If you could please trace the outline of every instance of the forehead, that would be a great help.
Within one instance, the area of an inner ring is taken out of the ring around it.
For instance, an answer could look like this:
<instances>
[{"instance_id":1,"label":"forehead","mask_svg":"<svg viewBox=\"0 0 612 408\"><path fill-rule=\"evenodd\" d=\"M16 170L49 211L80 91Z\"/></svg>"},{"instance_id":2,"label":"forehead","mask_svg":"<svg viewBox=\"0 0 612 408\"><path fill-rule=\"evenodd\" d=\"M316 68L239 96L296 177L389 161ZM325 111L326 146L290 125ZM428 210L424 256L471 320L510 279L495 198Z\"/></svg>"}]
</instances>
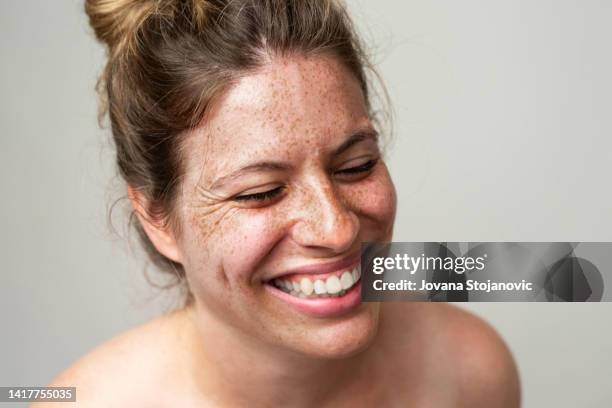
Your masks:
<instances>
[{"instance_id":1,"label":"forehead","mask_svg":"<svg viewBox=\"0 0 612 408\"><path fill-rule=\"evenodd\" d=\"M305 153L316 153L331 149L356 127L368 125L368 115L360 83L335 57L318 55L313 57L295 56L272 58L269 63L256 72L242 77L214 103L202 127L194 132L189 142L189 151L196 153L192 159L206 167L206 173L210 174L257 159L271 158L289 160Z\"/></svg>"}]
</instances>

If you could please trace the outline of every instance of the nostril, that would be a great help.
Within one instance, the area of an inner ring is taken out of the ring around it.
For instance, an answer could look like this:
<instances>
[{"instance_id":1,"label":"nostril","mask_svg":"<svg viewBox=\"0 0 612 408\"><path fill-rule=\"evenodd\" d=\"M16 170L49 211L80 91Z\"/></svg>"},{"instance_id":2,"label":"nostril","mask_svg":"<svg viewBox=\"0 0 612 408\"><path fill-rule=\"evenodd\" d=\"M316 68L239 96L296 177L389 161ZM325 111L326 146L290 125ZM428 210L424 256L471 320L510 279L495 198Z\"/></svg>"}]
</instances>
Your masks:
<instances>
[{"instance_id":1,"label":"nostril","mask_svg":"<svg viewBox=\"0 0 612 408\"><path fill-rule=\"evenodd\" d=\"M294 240L303 246L314 247L321 247L330 249L337 253L343 253L355 246L355 242L359 234L359 221L357 217L353 215L340 218L334 218L331 222L320 218L309 221L304 220L297 225L294 232Z\"/></svg>"},{"instance_id":2,"label":"nostril","mask_svg":"<svg viewBox=\"0 0 612 408\"><path fill-rule=\"evenodd\" d=\"M296 242L304 246L317 247L325 247L340 253L344 252L354 246L355 240L359 233L360 226L358 217L345 202L328 180L322 182L318 180L317 183L313 183L310 189L301 191L304 195L301 203L296 203L298 207L299 219L293 226L293 237Z\"/></svg>"}]
</instances>

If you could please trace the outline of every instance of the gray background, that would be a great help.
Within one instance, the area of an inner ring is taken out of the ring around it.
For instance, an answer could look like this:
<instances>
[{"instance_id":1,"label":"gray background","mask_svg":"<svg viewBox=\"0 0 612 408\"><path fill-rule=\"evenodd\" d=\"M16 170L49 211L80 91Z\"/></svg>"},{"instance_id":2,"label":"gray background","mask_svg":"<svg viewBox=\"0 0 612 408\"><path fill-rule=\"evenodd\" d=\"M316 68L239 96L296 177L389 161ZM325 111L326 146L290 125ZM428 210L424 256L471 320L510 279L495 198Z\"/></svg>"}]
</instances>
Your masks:
<instances>
[{"instance_id":1,"label":"gray background","mask_svg":"<svg viewBox=\"0 0 612 408\"><path fill-rule=\"evenodd\" d=\"M395 108L395 142L389 150L391 169L400 195L395 241L612 241L611 203L612 144L611 140L612 2L591 0L423 1L349 1L365 37L374 45L375 58L387 83ZM97 128L94 84L103 62L103 53L90 34L80 1L33 1L3 0L0 15L0 243L2 263L0 278L0 385L41 385L100 342L153 316L172 302L149 288L142 272L142 260L131 254L124 240L110 233L106 223L107 208L120 194L106 131ZM526 407L602 407L612 401L609 379L612 374L612 304L485 304L465 305L493 324L507 341L519 364Z\"/></svg>"}]
</instances>

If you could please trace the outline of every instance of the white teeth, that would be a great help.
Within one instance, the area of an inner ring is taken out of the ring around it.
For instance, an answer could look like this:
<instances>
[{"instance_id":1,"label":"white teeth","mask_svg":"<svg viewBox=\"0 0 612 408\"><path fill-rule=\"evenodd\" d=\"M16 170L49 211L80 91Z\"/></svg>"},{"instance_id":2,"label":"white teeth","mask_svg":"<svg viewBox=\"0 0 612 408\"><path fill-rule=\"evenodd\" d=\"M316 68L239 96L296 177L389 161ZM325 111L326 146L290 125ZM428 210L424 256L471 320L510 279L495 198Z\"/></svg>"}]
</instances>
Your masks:
<instances>
[{"instance_id":1,"label":"white teeth","mask_svg":"<svg viewBox=\"0 0 612 408\"><path fill-rule=\"evenodd\" d=\"M358 276L358 271L359 267L355 267L351 272L351 276L352 276L354 282L356 282L357 281L359 277Z\"/></svg>"},{"instance_id":2,"label":"white teeth","mask_svg":"<svg viewBox=\"0 0 612 408\"><path fill-rule=\"evenodd\" d=\"M321 298L342 296L352 287L358 282L361 276L360 265L352 270L343 272L339 277L335 275L329 276L326 281L319 279L313 281L306 277L301 278L299 282L289 280L285 280L277 278L273 282L276 287L285 292L300 298Z\"/></svg>"},{"instance_id":3,"label":"white teeth","mask_svg":"<svg viewBox=\"0 0 612 408\"><path fill-rule=\"evenodd\" d=\"M337 276L331 275L326 281L326 288L328 293L331 294L335 294L339 292L342 288L340 282L340 281Z\"/></svg>"},{"instance_id":4,"label":"white teeth","mask_svg":"<svg viewBox=\"0 0 612 408\"><path fill-rule=\"evenodd\" d=\"M310 279L303 277L300 282L301 292L302 292L306 295L311 295L314 289L313 283Z\"/></svg>"},{"instance_id":5,"label":"white teeth","mask_svg":"<svg viewBox=\"0 0 612 408\"><path fill-rule=\"evenodd\" d=\"M341 288L344 290L348 289L353 285L354 281L352 276L352 272L347 271L342 274L342 275L340 279Z\"/></svg>"},{"instance_id":6,"label":"white teeth","mask_svg":"<svg viewBox=\"0 0 612 408\"><path fill-rule=\"evenodd\" d=\"M327 293L327 289L325 283L321 280L316 280L314 283L314 292L318 295L328 294Z\"/></svg>"}]
</instances>

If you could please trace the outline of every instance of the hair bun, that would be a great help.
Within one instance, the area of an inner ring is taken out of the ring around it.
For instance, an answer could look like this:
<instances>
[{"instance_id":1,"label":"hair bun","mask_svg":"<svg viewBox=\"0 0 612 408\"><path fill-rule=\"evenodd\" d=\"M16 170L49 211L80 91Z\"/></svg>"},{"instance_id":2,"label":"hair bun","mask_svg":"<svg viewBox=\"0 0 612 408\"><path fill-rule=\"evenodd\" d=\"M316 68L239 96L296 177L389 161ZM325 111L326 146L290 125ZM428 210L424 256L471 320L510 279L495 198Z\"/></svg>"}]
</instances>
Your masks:
<instances>
[{"instance_id":1,"label":"hair bun","mask_svg":"<svg viewBox=\"0 0 612 408\"><path fill-rule=\"evenodd\" d=\"M139 28L148 17L153 14L161 2L154 0L85 0L85 11L89 18L90 26L94 29L97 39L106 44L110 51L121 49L127 43L134 38Z\"/></svg>"},{"instance_id":2,"label":"hair bun","mask_svg":"<svg viewBox=\"0 0 612 408\"><path fill-rule=\"evenodd\" d=\"M138 31L147 20L153 16L161 17L167 23L172 24L177 17L185 19L187 25L197 30L201 30L206 23L207 12L210 5L207 0L85 0L85 11L89 18L90 26L94 29L97 39L106 44L112 53L122 49L136 39Z\"/></svg>"}]
</instances>

